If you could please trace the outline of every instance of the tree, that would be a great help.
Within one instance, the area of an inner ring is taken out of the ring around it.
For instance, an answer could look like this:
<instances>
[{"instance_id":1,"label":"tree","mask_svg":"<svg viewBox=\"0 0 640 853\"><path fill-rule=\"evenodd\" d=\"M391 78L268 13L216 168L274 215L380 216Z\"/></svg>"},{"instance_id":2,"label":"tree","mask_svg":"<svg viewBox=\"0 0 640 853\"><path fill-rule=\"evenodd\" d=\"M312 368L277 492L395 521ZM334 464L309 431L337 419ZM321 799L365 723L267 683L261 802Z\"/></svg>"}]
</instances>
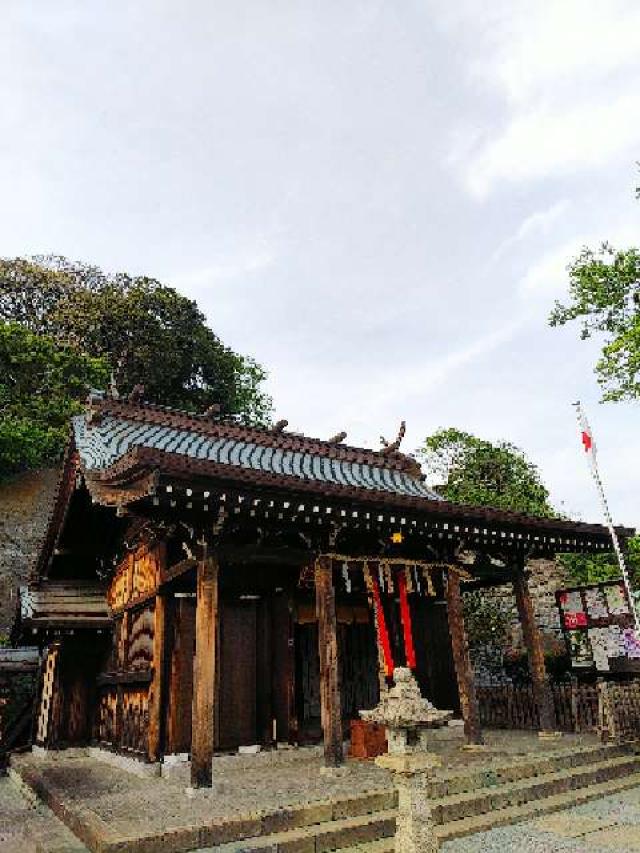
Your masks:
<instances>
[{"instance_id":1,"label":"tree","mask_svg":"<svg viewBox=\"0 0 640 853\"><path fill-rule=\"evenodd\" d=\"M561 554L561 561L569 571L576 584L590 584L620 578L621 574L619 564L614 553L606 554ZM628 540L626 551L626 561L632 587L637 590L640 582L640 534Z\"/></svg>"},{"instance_id":2,"label":"tree","mask_svg":"<svg viewBox=\"0 0 640 853\"><path fill-rule=\"evenodd\" d=\"M0 322L0 479L19 471L57 461L69 431L69 418L80 410L89 388L104 386L109 374L106 361L82 354L74 347L62 345L47 336L35 334L19 324Z\"/></svg>"},{"instance_id":3,"label":"tree","mask_svg":"<svg viewBox=\"0 0 640 853\"><path fill-rule=\"evenodd\" d=\"M138 384L144 385L146 399L173 407L202 411L218 403L224 413L254 423L268 422L272 403L260 386L266 376L262 367L252 359L240 355L223 345L208 325L196 303L154 279L122 273L106 274L97 267L71 262L61 257L43 258L0 260L0 319L21 324L32 333L45 335L65 346L72 346L87 355L106 359L120 393L128 393Z\"/></svg>"},{"instance_id":4,"label":"tree","mask_svg":"<svg viewBox=\"0 0 640 853\"><path fill-rule=\"evenodd\" d=\"M606 336L601 355L595 367L596 378L603 389L603 401L614 401L640 398L640 249L633 248L623 251L613 249L608 243L604 243L597 252L585 247L578 257L568 266L570 303L566 306L557 301L549 318L550 326L563 325L574 320L581 320L581 339L587 339L598 331Z\"/></svg>"},{"instance_id":5,"label":"tree","mask_svg":"<svg viewBox=\"0 0 640 853\"><path fill-rule=\"evenodd\" d=\"M537 467L529 461L521 450L509 442L501 441L495 444L455 428L440 429L427 438L422 449L418 451L424 462L430 480L438 484L436 488L444 498L453 502L473 505L488 506L542 516L550 516L554 513L549 501L549 494L541 479Z\"/></svg>"}]
</instances>

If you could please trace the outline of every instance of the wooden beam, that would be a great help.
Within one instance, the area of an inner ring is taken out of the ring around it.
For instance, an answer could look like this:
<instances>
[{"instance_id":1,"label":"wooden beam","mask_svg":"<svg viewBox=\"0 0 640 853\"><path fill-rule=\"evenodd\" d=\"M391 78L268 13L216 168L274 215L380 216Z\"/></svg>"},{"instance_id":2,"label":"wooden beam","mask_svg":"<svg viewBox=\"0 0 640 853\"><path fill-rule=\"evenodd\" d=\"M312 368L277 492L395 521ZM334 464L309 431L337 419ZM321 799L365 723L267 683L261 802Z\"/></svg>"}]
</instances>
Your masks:
<instances>
[{"instance_id":1,"label":"wooden beam","mask_svg":"<svg viewBox=\"0 0 640 853\"><path fill-rule=\"evenodd\" d=\"M148 708L149 717L148 736L148 757L151 762L156 762L160 760L163 749L164 732L163 720L164 702L166 687L165 683L166 665L166 650L167 612L167 599L165 595L156 595L154 613L153 662L153 674L149 689Z\"/></svg>"},{"instance_id":2,"label":"wooden beam","mask_svg":"<svg viewBox=\"0 0 640 853\"><path fill-rule=\"evenodd\" d=\"M338 654L335 597L332 576L332 563L330 558L320 557L316 563L315 578L316 600L316 612L318 619L318 627L320 674L321 719L324 741L324 754L325 766L336 767L344 762L342 735L341 702L338 671Z\"/></svg>"},{"instance_id":3,"label":"wooden beam","mask_svg":"<svg viewBox=\"0 0 640 853\"><path fill-rule=\"evenodd\" d=\"M471 744L483 744L483 739L481 729L478 704L475 689L474 676L469 651L469 645L464 623L464 615L460 589L460 579L457 572L449 570L447 574L446 593L448 622L461 709L467 742Z\"/></svg>"},{"instance_id":4,"label":"wooden beam","mask_svg":"<svg viewBox=\"0 0 640 853\"><path fill-rule=\"evenodd\" d=\"M159 581L160 585L168 584L192 570L195 570L197 566L197 561L194 559L186 559L165 568L161 568Z\"/></svg>"},{"instance_id":5,"label":"wooden beam","mask_svg":"<svg viewBox=\"0 0 640 853\"><path fill-rule=\"evenodd\" d=\"M205 546L205 554L197 569L196 630L196 647L195 651L192 718L191 781L193 787L212 786L212 762L215 740L216 674L219 665L218 658L218 575L219 569L217 559L207 555Z\"/></svg>"},{"instance_id":6,"label":"wooden beam","mask_svg":"<svg viewBox=\"0 0 640 853\"><path fill-rule=\"evenodd\" d=\"M540 631L536 622L526 573L524 569L524 561L522 561L519 569L514 576L513 586L521 625L528 654L528 660L535 700L539 711L540 728L542 732L554 732L556 728L555 709L550 685L545 666L544 653Z\"/></svg>"}]
</instances>

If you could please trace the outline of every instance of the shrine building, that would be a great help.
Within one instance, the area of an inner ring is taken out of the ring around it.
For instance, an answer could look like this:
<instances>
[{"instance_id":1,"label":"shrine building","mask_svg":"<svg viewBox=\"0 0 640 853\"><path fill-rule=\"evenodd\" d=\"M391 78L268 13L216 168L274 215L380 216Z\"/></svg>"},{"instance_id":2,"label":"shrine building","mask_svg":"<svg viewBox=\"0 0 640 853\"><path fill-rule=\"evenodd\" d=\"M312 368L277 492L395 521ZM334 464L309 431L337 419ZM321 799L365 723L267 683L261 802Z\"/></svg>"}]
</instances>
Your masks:
<instances>
[{"instance_id":1,"label":"shrine building","mask_svg":"<svg viewBox=\"0 0 640 853\"><path fill-rule=\"evenodd\" d=\"M148 404L92 396L86 415L76 417L47 534L28 588L22 592L16 637L44 650L33 742L48 749L90 743L156 763L169 755L190 754L192 786L211 785L213 755L244 746L323 743L326 764L340 765L351 719L376 705L396 666L411 667L423 692L439 709L451 709L463 720L467 741L480 744L482 738L460 590L513 584L542 731L555 731L554 707L527 581L527 561L564 552L601 553L612 549L604 526L448 503L426 486L417 461L400 451L400 438L376 451L346 446L343 433L325 441L287 432L285 421L270 428L248 427L215 414L199 416ZM634 531L620 529L623 540Z\"/></svg>"}]
</instances>

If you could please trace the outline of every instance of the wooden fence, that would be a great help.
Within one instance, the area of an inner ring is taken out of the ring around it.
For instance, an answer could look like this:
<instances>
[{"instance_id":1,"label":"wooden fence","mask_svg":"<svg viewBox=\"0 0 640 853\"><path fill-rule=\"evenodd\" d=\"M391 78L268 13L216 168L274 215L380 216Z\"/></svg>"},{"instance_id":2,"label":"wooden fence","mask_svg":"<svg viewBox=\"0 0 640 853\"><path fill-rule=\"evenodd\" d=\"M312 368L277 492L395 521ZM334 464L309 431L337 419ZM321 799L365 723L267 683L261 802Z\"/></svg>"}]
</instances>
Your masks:
<instances>
[{"instance_id":1,"label":"wooden fence","mask_svg":"<svg viewBox=\"0 0 640 853\"><path fill-rule=\"evenodd\" d=\"M531 684L517 686L509 685L476 688L482 726L489 728L501 728L531 730L539 730L539 717ZM576 680L566 683L552 684L552 691L558 729L567 732L585 733L598 731L599 721L599 694L596 684L579 684Z\"/></svg>"},{"instance_id":2,"label":"wooden fence","mask_svg":"<svg viewBox=\"0 0 640 853\"><path fill-rule=\"evenodd\" d=\"M640 739L640 679L631 681L615 683L602 681L598 683L599 703L599 728L603 740L622 742Z\"/></svg>"}]
</instances>

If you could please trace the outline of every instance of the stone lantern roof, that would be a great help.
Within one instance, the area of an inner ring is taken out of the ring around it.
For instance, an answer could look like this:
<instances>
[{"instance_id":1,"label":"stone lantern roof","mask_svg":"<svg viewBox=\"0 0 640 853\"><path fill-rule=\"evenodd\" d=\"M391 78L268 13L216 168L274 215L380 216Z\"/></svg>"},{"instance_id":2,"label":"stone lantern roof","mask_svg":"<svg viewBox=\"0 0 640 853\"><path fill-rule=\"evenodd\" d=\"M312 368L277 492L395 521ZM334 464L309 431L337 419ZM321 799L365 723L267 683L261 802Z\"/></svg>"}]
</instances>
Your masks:
<instances>
[{"instance_id":1,"label":"stone lantern roof","mask_svg":"<svg viewBox=\"0 0 640 853\"><path fill-rule=\"evenodd\" d=\"M385 725L389 729L399 729L412 730L424 728L434 728L444 726L453 715L453 711L439 710L430 702L422 696L418 685L410 669L402 667L397 667L394 672L394 686L382 696L378 705L373 709L360 712L361 717L365 720Z\"/></svg>"}]
</instances>

